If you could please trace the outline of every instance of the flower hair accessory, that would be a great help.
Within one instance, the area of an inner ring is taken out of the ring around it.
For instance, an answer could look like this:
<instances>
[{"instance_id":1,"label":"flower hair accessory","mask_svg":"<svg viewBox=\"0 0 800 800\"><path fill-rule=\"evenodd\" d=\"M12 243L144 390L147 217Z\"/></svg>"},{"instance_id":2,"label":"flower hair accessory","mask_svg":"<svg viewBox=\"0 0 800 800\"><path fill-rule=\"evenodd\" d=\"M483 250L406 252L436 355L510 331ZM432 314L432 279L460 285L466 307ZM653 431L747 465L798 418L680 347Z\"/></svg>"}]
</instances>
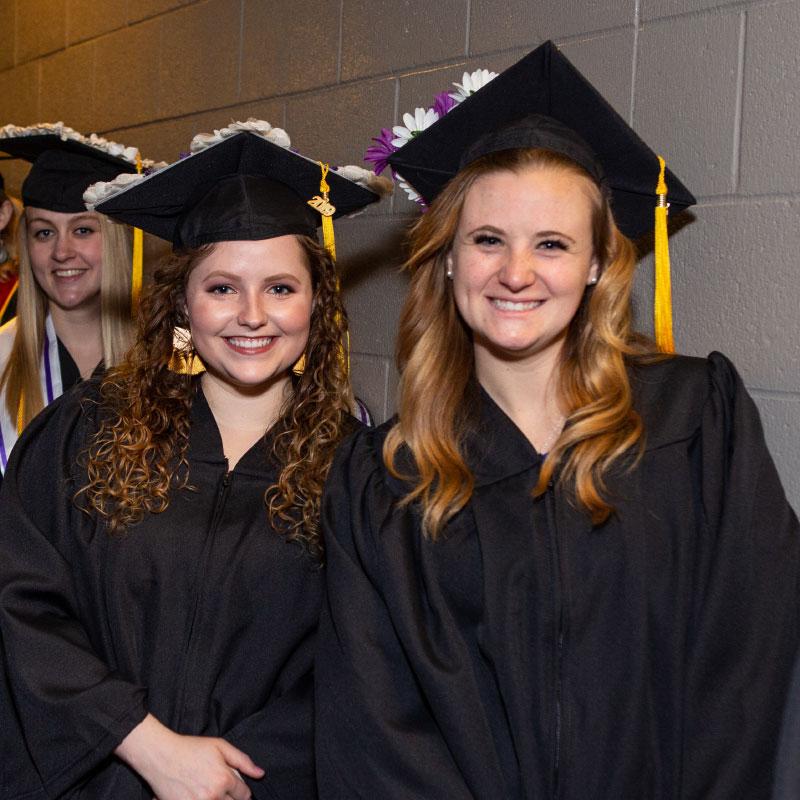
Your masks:
<instances>
[{"instance_id":1,"label":"flower hair accessory","mask_svg":"<svg viewBox=\"0 0 800 800\"><path fill-rule=\"evenodd\" d=\"M429 127L475 92L497 77L496 73L483 68L470 73L464 72L460 83L454 83L455 91L445 91L436 95L430 108L416 108L413 114L408 113L402 114L403 125L397 125L390 129L383 128L379 136L372 139L375 144L370 146L365 153L364 161L374 164L374 174L379 175L387 167L389 157L422 131ZM393 170L392 175L411 200L415 202L425 209L426 204L419 194L397 173Z\"/></svg>"}]
</instances>

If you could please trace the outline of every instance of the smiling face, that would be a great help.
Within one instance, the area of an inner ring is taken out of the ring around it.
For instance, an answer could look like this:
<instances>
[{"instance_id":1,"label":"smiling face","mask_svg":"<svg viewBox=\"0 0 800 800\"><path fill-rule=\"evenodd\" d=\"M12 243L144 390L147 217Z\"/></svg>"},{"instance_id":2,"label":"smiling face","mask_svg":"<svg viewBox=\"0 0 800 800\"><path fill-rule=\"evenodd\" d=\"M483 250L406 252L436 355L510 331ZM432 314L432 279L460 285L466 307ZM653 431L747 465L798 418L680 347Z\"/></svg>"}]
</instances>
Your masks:
<instances>
[{"instance_id":1,"label":"smiling face","mask_svg":"<svg viewBox=\"0 0 800 800\"><path fill-rule=\"evenodd\" d=\"M249 392L267 388L277 381L288 379L290 370L304 351L308 339L314 292L307 257L296 237L289 235L264 240L221 242L191 270L186 287L186 310L194 346L210 377L236 389Z\"/></svg>"},{"instance_id":2,"label":"smiling face","mask_svg":"<svg viewBox=\"0 0 800 800\"><path fill-rule=\"evenodd\" d=\"M448 262L453 275L453 292L458 311L472 333L478 374L503 362L545 358L555 364L588 283L597 277L598 265L593 250L592 220L597 190L589 179L565 169L546 167L528 167L518 172L496 171L479 177L467 192Z\"/></svg>"},{"instance_id":3,"label":"smiling face","mask_svg":"<svg viewBox=\"0 0 800 800\"><path fill-rule=\"evenodd\" d=\"M27 226L26 241L32 271L38 284L51 303L66 311L82 308L100 307L100 292L102 269L102 238L99 216L94 212L66 213L28 207L25 212Z\"/></svg>"}]
</instances>

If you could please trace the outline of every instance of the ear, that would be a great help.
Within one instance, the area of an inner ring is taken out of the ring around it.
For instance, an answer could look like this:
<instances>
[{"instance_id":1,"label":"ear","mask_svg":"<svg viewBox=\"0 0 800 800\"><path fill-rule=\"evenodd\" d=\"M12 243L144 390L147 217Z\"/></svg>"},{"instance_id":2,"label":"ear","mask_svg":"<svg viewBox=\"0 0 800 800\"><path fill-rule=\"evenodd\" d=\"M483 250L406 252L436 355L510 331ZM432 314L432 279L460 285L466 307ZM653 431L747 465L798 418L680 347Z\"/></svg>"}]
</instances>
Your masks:
<instances>
[{"instance_id":1,"label":"ear","mask_svg":"<svg viewBox=\"0 0 800 800\"><path fill-rule=\"evenodd\" d=\"M596 257L592 259L592 260L588 278L587 285L593 285L597 283L599 276L599 263Z\"/></svg>"},{"instance_id":2,"label":"ear","mask_svg":"<svg viewBox=\"0 0 800 800\"><path fill-rule=\"evenodd\" d=\"M9 223L14 213L14 209L10 200L6 199L0 205L0 235Z\"/></svg>"}]
</instances>

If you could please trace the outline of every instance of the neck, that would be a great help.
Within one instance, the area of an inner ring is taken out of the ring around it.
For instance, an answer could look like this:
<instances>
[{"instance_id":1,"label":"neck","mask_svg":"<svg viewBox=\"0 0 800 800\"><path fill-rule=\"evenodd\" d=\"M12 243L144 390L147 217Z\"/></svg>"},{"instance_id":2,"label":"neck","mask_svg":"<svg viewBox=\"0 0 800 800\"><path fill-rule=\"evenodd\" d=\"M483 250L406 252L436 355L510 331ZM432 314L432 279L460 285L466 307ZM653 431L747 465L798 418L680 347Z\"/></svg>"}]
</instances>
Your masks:
<instances>
[{"instance_id":1,"label":"neck","mask_svg":"<svg viewBox=\"0 0 800 800\"><path fill-rule=\"evenodd\" d=\"M512 420L539 452L547 452L553 447L563 425L564 415L559 398L558 382L560 358L560 352L544 353L539 357L521 360L500 360L476 346L475 351L476 375L481 385L498 405Z\"/></svg>"},{"instance_id":2,"label":"neck","mask_svg":"<svg viewBox=\"0 0 800 800\"><path fill-rule=\"evenodd\" d=\"M103 357L103 347L100 310L99 304L66 310L52 303L48 303L48 310L52 318L56 334L71 355L77 366L82 378L87 379Z\"/></svg>"},{"instance_id":3,"label":"neck","mask_svg":"<svg viewBox=\"0 0 800 800\"><path fill-rule=\"evenodd\" d=\"M222 440L224 453L232 470L238 461L264 434L277 420L284 401L292 385L288 373L263 387L253 390L243 389L231 384L208 372L202 374L201 383L206 400L218 426Z\"/></svg>"}]
</instances>

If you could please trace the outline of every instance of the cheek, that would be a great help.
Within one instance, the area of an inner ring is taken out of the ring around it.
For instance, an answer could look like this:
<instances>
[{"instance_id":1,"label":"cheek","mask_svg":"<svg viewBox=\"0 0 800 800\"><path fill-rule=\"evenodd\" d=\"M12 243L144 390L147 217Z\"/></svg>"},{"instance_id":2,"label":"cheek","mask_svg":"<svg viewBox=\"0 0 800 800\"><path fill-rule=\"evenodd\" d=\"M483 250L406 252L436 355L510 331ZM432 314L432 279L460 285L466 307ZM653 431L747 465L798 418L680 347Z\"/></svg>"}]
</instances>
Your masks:
<instances>
[{"instance_id":1,"label":"cheek","mask_svg":"<svg viewBox=\"0 0 800 800\"><path fill-rule=\"evenodd\" d=\"M205 333L214 333L227 318L224 305L216 302L209 296L199 293L194 295L188 294L186 300L185 309L189 328L195 336Z\"/></svg>"}]
</instances>

